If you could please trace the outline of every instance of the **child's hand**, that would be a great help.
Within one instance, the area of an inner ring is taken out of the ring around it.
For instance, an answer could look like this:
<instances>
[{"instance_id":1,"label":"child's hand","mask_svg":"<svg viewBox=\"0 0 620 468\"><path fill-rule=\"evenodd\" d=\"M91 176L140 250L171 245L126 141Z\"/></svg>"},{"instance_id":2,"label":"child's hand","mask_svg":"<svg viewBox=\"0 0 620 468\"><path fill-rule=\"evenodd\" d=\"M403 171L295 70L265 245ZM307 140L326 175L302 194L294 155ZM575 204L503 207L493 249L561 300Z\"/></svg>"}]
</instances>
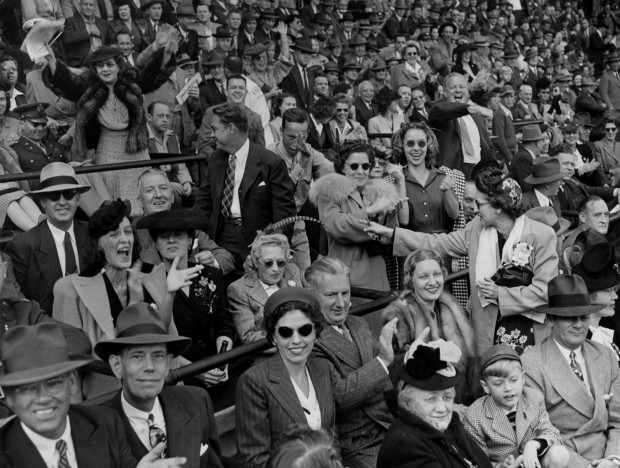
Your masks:
<instances>
[{"instance_id":1,"label":"child's hand","mask_svg":"<svg viewBox=\"0 0 620 468\"><path fill-rule=\"evenodd\" d=\"M537 451L540 445L537 441L532 440L527 442L522 455L523 459L522 463L523 463L524 468L540 468L540 463L538 459Z\"/></svg>"}]
</instances>

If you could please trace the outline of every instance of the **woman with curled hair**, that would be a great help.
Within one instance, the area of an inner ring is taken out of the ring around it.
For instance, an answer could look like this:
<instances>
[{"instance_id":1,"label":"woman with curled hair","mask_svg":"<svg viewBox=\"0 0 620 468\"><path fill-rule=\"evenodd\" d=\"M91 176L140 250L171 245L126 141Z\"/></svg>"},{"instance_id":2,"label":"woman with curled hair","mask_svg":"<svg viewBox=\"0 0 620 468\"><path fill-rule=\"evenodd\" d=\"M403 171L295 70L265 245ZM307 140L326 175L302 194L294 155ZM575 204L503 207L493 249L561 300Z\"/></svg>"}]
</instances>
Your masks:
<instances>
[{"instance_id":1,"label":"woman with curled hair","mask_svg":"<svg viewBox=\"0 0 620 468\"><path fill-rule=\"evenodd\" d=\"M273 234L269 235L259 235L252 245L251 250L244 265L245 273L241 278L231 284L228 288L229 307L237 333L243 344L264 339L266 335L263 311L265 304L270 296L280 289L294 286L298 287L302 286L301 273L298 267L292 261L288 239L283 234Z\"/></svg>"},{"instance_id":2,"label":"woman with curled hair","mask_svg":"<svg viewBox=\"0 0 620 468\"><path fill-rule=\"evenodd\" d=\"M52 50L48 47L48 63L43 72L44 81L57 94L77 103L77 110L72 151L73 159L79 161L85 159L89 150L95 150L95 164L101 164L149 159L147 131L143 94L154 91L160 87L174 70L175 61L172 55L177 42L171 39L166 42L165 49L161 44L161 36L143 54L139 68L124 66L120 50L114 47L100 47L89 56L90 69L82 75L76 75L61 61L57 60ZM137 186L138 177L144 169L135 168L101 173L112 199L129 199L134 210L131 215L140 215Z\"/></svg>"},{"instance_id":3,"label":"woman with curled hair","mask_svg":"<svg viewBox=\"0 0 620 468\"><path fill-rule=\"evenodd\" d=\"M340 94L334 97L334 102L335 106L333 118L330 120L329 127L336 143L341 144L346 141L357 140L367 141L367 135L363 126L358 122L349 117L353 109L353 99L344 94Z\"/></svg>"},{"instance_id":4,"label":"woman with curled hair","mask_svg":"<svg viewBox=\"0 0 620 468\"><path fill-rule=\"evenodd\" d=\"M392 140L394 161L402 165L406 165L405 176L405 185L410 211L409 223L403 227L420 232L449 232L452 228L453 222L458 218L460 211L459 201L455 192L455 182L452 176L448 175L443 171L434 167L438 149L437 139L426 123L418 122L405 124L394 136Z\"/></svg>"},{"instance_id":5,"label":"woman with curled hair","mask_svg":"<svg viewBox=\"0 0 620 468\"><path fill-rule=\"evenodd\" d=\"M320 220L327 226L328 256L338 258L351 269L351 286L383 290L390 290L385 265L382 255L386 250L380 243L370 239L363 229L364 225L361 221L367 222L374 221L391 226L397 226L397 212L400 208L400 200L395 186L384 179L369 179L369 173L375 162L374 149L363 141L348 141L338 147L334 164L335 174L327 174L316 181L310 191L309 198L318 207Z\"/></svg>"},{"instance_id":6,"label":"woman with curled hair","mask_svg":"<svg viewBox=\"0 0 620 468\"><path fill-rule=\"evenodd\" d=\"M599 161L605 173L610 175L609 180L610 185L615 186L620 179L620 144L617 140L618 130L620 127L620 119L614 116L606 116L601 121L598 126L604 133L604 137L600 140L594 143L595 160Z\"/></svg>"},{"instance_id":7,"label":"woman with curled hair","mask_svg":"<svg viewBox=\"0 0 620 468\"><path fill-rule=\"evenodd\" d=\"M300 426L294 427L289 431L285 435L274 449L267 464L267 468L342 468L341 458L336 447L334 438L328 434L326 430L314 430L307 427Z\"/></svg>"},{"instance_id":8,"label":"woman with curled hair","mask_svg":"<svg viewBox=\"0 0 620 468\"><path fill-rule=\"evenodd\" d=\"M265 333L268 341L276 347L277 353L272 357L251 368L241 376L238 383L235 402L236 410L236 420L237 458L247 465L264 467L269 459L269 453L293 424L302 425L314 430L324 429L333 435L335 424L335 407L330 370L327 362L310 357L315 342L320 335L323 325L323 318L319 301L314 293L301 287L292 287L276 291L265 303L264 314Z\"/></svg>"},{"instance_id":9,"label":"woman with curled hair","mask_svg":"<svg viewBox=\"0 0 620 468\"><path fill-rule=\"evenodd\" d=\"M556 250L556 236L552 228L522 215L521 201L522 195L520 187L513 179L505 177L499 169L480 173L476 179L476 203L478 214L463 230L438 234L421 233L404 229L393 229L374 223L365 229L368 233L393 240L395 255L406 255L417 249L429 249L441 256L459 257L468 255L470 260L469 278L471 294L468 305L476 344L476 354L479 355L495 343L508 344L520 352L530 347L545 334L545 315L535 310L547 303L547 284L558 272L558 256ZM530 270L531 279L525 275L520 285L499 286L491 279L500 267L508 263L514 263Z\"/></svg>"},{"instance_id":10,"label":"woman with curled hair","mask_svg":"<svg viewBox=\"0 0 620 468\"><path fill-rule=\"evenodd\" d=\"M398 103L401 97L398 93L387 87L383 87L378 93L376 99L377 100L378 114L370 119L368 123L369 134L393 134L400 128L404 121L404 114L398 112ZM373 147L383 152L390 158L392 151L392 142L391 137L373 137L369 140Z\"/></svg>"},{"instance_id":11,"label":"woman with curled hair","mask_svg":"<svg viewBox=\"0 0 620 468\"><path fill-rule=\"evenodd\" d=\"M185 269L177 269L178 259L173 262L167 275L164 264L157 265L149 274L141 273L142 263L139 259L139 245L134 240L134 231L129 220L130 206L119 200L105 204L90 217L88 227L90 240L96 244L96 253L92 264L78 274L66 276L57 281L54 287L53 317L84 331L89 338L93 346L101 341L115 338L116 319L124 308L137 302L146 302L155 304L170 334L177 334L172 315L172 307L176 291L189 285L203 267L200 265ZM95 396L106 392L105 386L96 386L85 387L85 393Z\"/></svg>"},{"instance_id":12,"label":"woman with curled hair","mask_svg":"<svg viewBox=\"0 0 620 468\"><path fill-rule=\"evenodd\" d=\"M297 108L297 104L296 97L290 93L286 92L283 92L275 96L272 100L271 110L274 117L269 123L269 128L272 133L275 144L276 143L282 140L282 116L286 110L293 108Z\"/></svg>"}]
</instances>

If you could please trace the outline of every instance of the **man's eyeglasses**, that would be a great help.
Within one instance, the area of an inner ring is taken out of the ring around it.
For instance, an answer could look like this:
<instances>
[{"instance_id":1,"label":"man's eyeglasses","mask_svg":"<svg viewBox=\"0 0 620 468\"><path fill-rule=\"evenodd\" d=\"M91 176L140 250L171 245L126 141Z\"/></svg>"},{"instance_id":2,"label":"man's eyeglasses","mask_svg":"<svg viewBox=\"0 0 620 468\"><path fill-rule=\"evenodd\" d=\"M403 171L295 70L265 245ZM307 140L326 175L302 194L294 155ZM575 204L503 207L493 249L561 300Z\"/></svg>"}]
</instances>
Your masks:
<instances>
[{"instance_id":1,"label":"man's eyeglasses","mask_svg":"<svg viewBox=\"0 0 620 468\"><path fill-rule=\"evenodd\" d=\"M42 382L20 386L15 389L15 394L20 398L26 400L31 400L35 398L40 387L43 387L47 393L55 395L61 393L64 388L64 384L70 374L66 374L48 379Z\"/></svg>"},{"instance_id":2,"label":"man's eyeglasses","mask_svg":"<svg viewBox=\"0 0 620 468\"><path fill-rule=\"evenodd\" d=\"M61 194L65 200L69 201L73 199L77 193L77 191L73 190L64 190L66 191L51 192L45 193L44 197L45 196L48 199L53 202L57 202L60 198Z\"/></svg>"},{"instance_id":3,"label":"man's eyeglasses","mask_svg":"<svg viewBox=\"0 0 620 468\"><path fill-rule=\"evenodd\" d=\"M284 326L279 327L276 329L281 338L288 339L292 337L294 332L296 332L303 337L307 337L311 334L314 329L314 324L307 324L295 329Z\"/></svg>"},{"instance_id":4,"label":"man's eyeglasses","mask_svg":"<svg viewBox=\"0 0 620 468\"><path fill-rule=\"evenodd\" d=\"M364 163L360 164L358 163L354 163L348 164L350 163L345 163L345 165L349 166L352 171L357 171L360 167L361 165L362 170L365 171L369 170L371 166L370 163Z\"/></svg>"},{"instance_id":5,"label":"man's eyeglasses","mask_svg":"<svg viewBox=\"0 0 620 468\"><path fill-rule=\"evenodd\" d=\"M279 269L283 269L286 266L287 262L286 260L267 260L265 261L258 261L266 268L272 268L275 263Z\"/></svg>"}]
</instances>

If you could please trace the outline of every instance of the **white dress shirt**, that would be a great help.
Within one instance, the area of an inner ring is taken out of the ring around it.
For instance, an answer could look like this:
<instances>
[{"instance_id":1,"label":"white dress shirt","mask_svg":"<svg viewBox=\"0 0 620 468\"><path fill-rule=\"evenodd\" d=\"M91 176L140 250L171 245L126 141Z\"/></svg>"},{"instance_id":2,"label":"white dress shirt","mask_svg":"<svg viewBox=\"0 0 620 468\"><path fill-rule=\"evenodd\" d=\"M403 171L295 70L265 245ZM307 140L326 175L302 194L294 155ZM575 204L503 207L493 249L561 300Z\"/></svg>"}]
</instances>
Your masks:
<instances>
[{"instance_id":1,"label":"white dress shirt","mask_svg":"<svg viewBox=\"0 0 620 468\"><path fill-rule=\"evenodd\" d=\"M235 162L235 177L233 197L231 208L231 216L234 218L241 218L241 212L239 194L240 187L243 177L249 152L249 139L246 139L245 143L241 147L235 154L236 161Z\"/></svg>"},{"instance_id":2,"label":"white dress shirt","mask_svg":"<svg viewBox=\"0 0 620 468\"><path fill-rule=\"evenodd\" d=\"M65 235L65 231L57 228L47 221L49 228L54 239L55 244L63 276L66 274L66 263L64 241ZM72 224L68 231L70 235L77 267L79 273L79 259L73 223Z\"/></svg>"},{"instance_id":3,"label":"white dress shirt","mask_svg":"<svg viewBox=\"0 0 620 468\"><path fill-rule=\"evenodd\" d=\"M56 448L56 444L60 439L64 440L67 446L67 459L71 468L78 468L74 445L71 435L71 430L70 419L66 415L66 428L62 435L57 439L48 439L33 431L22 422L20 423L26 435L31 441L41 456L47 468L58 468L60 455Z\"/></svg>"},{"instance_id":4,"label":"white dress shirt","mask_svg":"<svg viewBox=\"0 0 620 468\"><path fill-rule=\"evenodd\" d=\"M459 117L459 120L465 124L470 139L474 150L474 154L468 154L465 150L465 145L461 144L463 153L464 163L473 164L478 163L481 159L481 144L480 133L476 124L473 118L469 115L462 116L464 117Z\"/></svg>"},{"instance_id":5,"label":"white dress shirt","mask_svg":"<svg viewBox=\"0 0 620 468\"><path fill-rule=\"evenodd\" d=\"M551 206L550 198L540 192L535 188L534 187L534 192L541 207L547 207Z\"/></svg>"},{"instance_id":6,"label":"white dress shirt","mask_svg":"<svg viewBox=\"0 0 620 468\"><path fill-rule=\"evenodd\" d=\"M586 363L583 354L581 345L577 350L571 350L562 346L555 340L553 340L566 360L570 368L571 357L570 359L570 353L574 352L576 356L576 361L580 366L583 374L585 386L587 391L590 396L592 396L589 381Z\"/></svg>"},{"instance_id":7,"label":"white dress shirt","mask_svg":"<svg viewBox=\"0 0 620 468\"><path fill-rule=\"evenodd\" d=\"M149 435L149 427L148 418L149 414L153 414L154 418L154 424L160 428L167 436L165 420L162 408L158 398L156 399L153 407L150 412L144 412L131 405L125 398L123 393L121 393L121 402L123 410L129 421L132 427L145 447L149 450L151 450Z\"/></svg>"},{"instance_id":8,"label":"white dress shirt","mask_svg":"<svg viewBox=\"0 0 620 468\"><path fill-rule=\"evenodd\" d=\"M310 114L310 118L311 118L317 130L317 133L320 135L323 130L323 123L320 122L316 120L312 114Z\"/></svg>"},{"instance_id":9,"label":"white dress shirt","mask_svg":"<svg viewBox=\"0 0 620 468\"><path fill-rule=\"evenodd\" d=\"M317 430L321 429L321 413L320 408L314 387L307 368L306 366L305 370L309 385L309 392L307 397L294 380L291 378L292 384L302 407L309 426L312 430Z\"/></svg>"}]
</instances>

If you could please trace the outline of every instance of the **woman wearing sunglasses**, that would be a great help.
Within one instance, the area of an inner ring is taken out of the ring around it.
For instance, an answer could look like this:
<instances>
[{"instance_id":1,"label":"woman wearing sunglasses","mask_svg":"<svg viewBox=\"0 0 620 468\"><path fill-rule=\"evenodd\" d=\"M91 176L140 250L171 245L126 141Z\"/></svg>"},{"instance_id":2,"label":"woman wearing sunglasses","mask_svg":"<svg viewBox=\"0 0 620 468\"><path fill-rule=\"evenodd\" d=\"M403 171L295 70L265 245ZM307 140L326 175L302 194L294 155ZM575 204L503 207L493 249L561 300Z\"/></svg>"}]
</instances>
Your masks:
<instances>
[{"instance_id":1,"label":"woman wearing sunglasses","mask_svg":"<svg viewBox=\"0 0 620 468\"><path fill-rule=\"evenodd\" d=\"M617 140L618 132L620 125L619 119L611 116L606 116L598 126L604 131L604 136L601 140L594 142L594 148L596 160L600 161L603 169L606 174L610 174L610 184L616 186L616 182L620 180L620 144Z\"/></svg>"},{"instance_id":2,"label":"woman wearing sunglasses","mask_svg":"<svg viewBox=\"0 0 620 468\"><path fill-rule=\"evenodd\" d=\"M558 257L556 249L556 235L551 227L522 215L522 193L518 184L511 178L506 178L500 170L490 170L477 175L475 201L478 214L463 230L437 234L421 233L403 229L393 229L374 223L366 228L367 232L393 241L395 255L406 255L417 249L428 249L442 256L460 257L469 256L469 284L471 292L469 306L477 353L479 355L494 344L508 344L521 353L548 334L544 313L535 310L547 303L547 283L558 273ZM509 286L499 286L492 278L501 266L509 263L529 269L531 275L513 276Z\"/></svg>"},{"instance_id":3,"label":"woman wearing sunglasses","mask_svg":"<svg viewBox=\"0 0 620 468\"><path fill-rule=\"evenodd\" d=\"M250 253L245 263L245 274L228 287L229 308L239 337L244 344L264 339L266 335L263 311L265 304L271 295L283 288L302 286L301 274L299 269L291 260L290 246L287 237L278 233L270 235L259 235L252 245Z\"/></svg>"},{"instance_id":4,"label":"woman wearing sunglasses","mask_svg":"<svg viewBox=\"0 0 620 468\"><path fill-rule=\"evenodd\" d=\"M276 291L266 302L264 310L266 337L277 349L276 355L251 368L241 376L238 383L235 402L236 408L236 434L237 456L241 462L249 466L264 467L272 449L293 425L303 425L315 430L324 429L333 435L335 422L335 407L330 370L326 362L310 358L314 344L322 329L322 314L318 300L312 292L299 287L292 287Z\"/></svg>"},{"instance_id":5,"label":"woman wearing sunglasses","mask_svg":"<svg viewBox=\"0 0 620 468\"><path fill-rule=\"evenodd\" d=\"M310 200L318 206L320 220L326 225L328 242L328 255L340 260L351 269L351 286L383 290L390 290L386 269L386 265L381 255L387 251L380 243L368 239L359 220L374 221L391 226L398 225L397 211L408 209L406 204L402 204L395 185L383 179L369 179L369 173L375 162L374 149L363 141L348 141L338 147L334 162L335 174L325 175L316 181L310 191Z\"/></svg>"}]
</instances>

